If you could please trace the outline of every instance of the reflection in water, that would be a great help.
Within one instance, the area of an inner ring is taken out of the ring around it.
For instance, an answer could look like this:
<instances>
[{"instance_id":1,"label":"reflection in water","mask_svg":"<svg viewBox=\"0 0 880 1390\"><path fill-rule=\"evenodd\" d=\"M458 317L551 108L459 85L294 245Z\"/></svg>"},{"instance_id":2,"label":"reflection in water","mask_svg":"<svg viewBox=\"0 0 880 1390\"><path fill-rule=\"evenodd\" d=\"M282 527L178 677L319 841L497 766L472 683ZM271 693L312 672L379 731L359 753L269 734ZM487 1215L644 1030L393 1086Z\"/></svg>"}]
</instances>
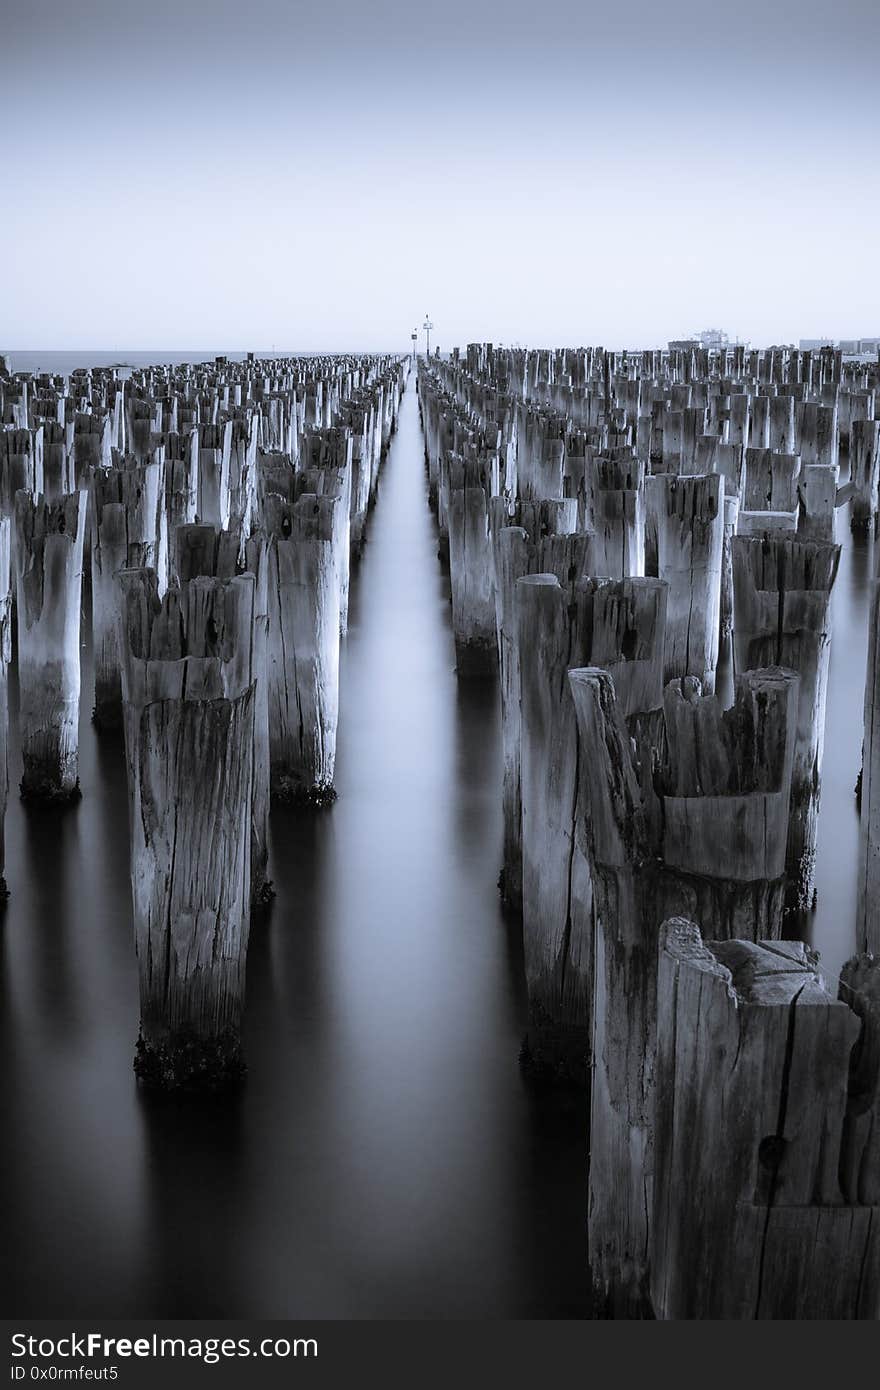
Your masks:
<instances>
[{"instance_id":1,"label":"reflection in water","mask_svg":"<svg viewBox=\"0 0 880 1390\"><path fill-rule=\"evenodd\" d=\"M81 804L42 820L11 799L7 820L7 877L11 891L0 938L0 1039L4 1056L3 1307L8 1315L500 1318L579 1316L585 1312L585 1120L582 1101L530 1093L516 1065L525 1016L519 949L499 909L500 779L497 689L492 681L466 688L456 681L447 594L427 502L415 392L408 390L354 591L343 659L337 805L315 818L273 810L271 870L278 896L251 933L246 1034L250 1075L241 1096L223 1103L162 1100L138 1093L131 1068L137 1024L137 987L129 906L126 784L120 745L95 737L84 697L81 724ZM90 690L90 654L85 651L84 690Z\"/></svg>"}]
</instances>

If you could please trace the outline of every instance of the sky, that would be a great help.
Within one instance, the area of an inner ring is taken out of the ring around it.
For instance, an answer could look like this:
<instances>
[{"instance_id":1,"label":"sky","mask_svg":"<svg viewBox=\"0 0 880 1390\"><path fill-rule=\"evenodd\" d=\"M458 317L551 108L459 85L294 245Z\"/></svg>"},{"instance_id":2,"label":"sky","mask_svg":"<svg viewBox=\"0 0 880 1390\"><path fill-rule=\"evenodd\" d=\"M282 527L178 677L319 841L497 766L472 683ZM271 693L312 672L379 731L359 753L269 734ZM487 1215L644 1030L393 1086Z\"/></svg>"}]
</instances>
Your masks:
<instances>
[{"instance_id":1,"label":"sky","mask_svg":"<svg viewBox=\"0 0 880 1390\"><path fill-rule=\"evenodd\" d=\"M0 110L4 172L0 220L0 349L68 348L357 350L409 348L411 332L430 314L440 348L467 343L654 345L712 326L757 344L810 338L880 335L880 163L876 65L880 44L878 0L701 0L446 0L77 0L5 0L0 52Z\"/></svg>"}]
</instances>

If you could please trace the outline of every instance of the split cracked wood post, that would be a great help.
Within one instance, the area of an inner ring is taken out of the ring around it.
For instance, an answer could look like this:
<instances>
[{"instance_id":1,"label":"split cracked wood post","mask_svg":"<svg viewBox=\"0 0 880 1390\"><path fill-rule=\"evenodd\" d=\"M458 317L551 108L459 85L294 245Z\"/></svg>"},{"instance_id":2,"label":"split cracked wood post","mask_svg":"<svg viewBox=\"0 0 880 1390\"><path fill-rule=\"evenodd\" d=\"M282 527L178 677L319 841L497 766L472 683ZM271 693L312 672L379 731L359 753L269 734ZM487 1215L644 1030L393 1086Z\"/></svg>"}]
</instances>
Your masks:
<instances>
[{"instance_id":1,"label":"split cracked wood post","mask_svg":"<svg viewBox=\"0 0 880 1390\"><path fill-rule=\"evenodd\" d=\"M449 556L453 627L458 675L464 677L489 675L498 669L498 655L495 614L493 558L489 532L489 509L492 492L489 459L466 445L469 451L465 457L451 453L447 456Z\"/></svg>"},{"instance_id":2,"label":"split cracked wood post","mask_svg":"<svg viewBox=\"0 0 880 1390\"><path fill-rule=\"evenodd\" d=\"M231 578L243 571L252 575L255 581L254 596L252 671L255 684L254 705L254 758L251 824L251 905L259 908L271 899L273 891L268 874L268 826L270 795L269 718L267 658L268 631L267 550L264 537L256 533L242 545L241 531L236 527L225 530L205 525L193 524L177 527L174 537L173 579L181 586L198 577Z\"/></svg>"},{"instance_id":3,"label":"split cracked wood post","mask_svg":"<svg viewBox=\"0 0 880 1390\"><path fill-rule=\"evenodd\" d=\"M880 955L880 581L874 580L871 585L864 711L864 728L860 802L859 867L857 937L859 948Z\"/></svg>"},{"instance_id":4,"label":"split cracked wood post","mask_svg":"<svg viewBox=\"0 0 880 1390\"><path fill-rule=\"evenodd\" d=\"M745 455L745 476L738 525L740 535L773 530L785 530L796 531L798 522L798 475L800 471L800 460L797 455L762 449L747 448Z\"/></svg>"},{"instance_id":5,"label":"split cracked wood post","mask_svg":"<svg viewBox=\"0 0 880 1390\"><path fill-rule=\"evenodd\" d=\"M332 427L306 431L302 442L300 468L303 477L302 490L334 499L337 505L337 514L333 527L334 556L339 575L340 636L347 633L351 559L351 522L352 442L351 431L346 427Z\"/></svg>"},{"instance_id":6,"label":"split cracked wood post","mask_svg":"<svg viewBox=\"0 0 880 1390\"><path fill-rule=\"evenodd\" d=\"M850 488L852 495L851 524L853 531L876 533L878 510L878 486L880 482L880 420L855 420L851 427L850 468Z\"/></svg>"},{"instance_id":7,"label":"split cracked wood post","mask_svg":"<svg viewBox=\"0 0 880 1390\"><path fill-rule=\"evenodd\" d=\"M522 911L521 759L520 669L516 607L516 581L528 573L555 573L563 585L570 585L589 572L590 536L572 537L577 521L576 499L514 504L501 497L491 499L490 510L500 682L503 768L502 801L504 829L501 883L502 900L515 911ZM555 543L564 536L564 544Z\"/></svg>"},{"instance_id":8,"label":"split cracked wood post","mask_svg":"<svg viewBox=\"0 0 880 1390\"><path fill-rule=\"evenodd\" d=\"M0 902L8 896L5 878L5 818L8 800L9 781L8 776L8 671L11 658L12 614L12 519L3 516L0 520Z\"/></svg>"},{"instance_id":9,"label":"split cracked wood post","mask_svg":"<svg viewBox=\"0 0 880 1390\"><path fill-rule=\"evenodd\" d=\"M645 571L645 529L644 496L645 464L633 458L615 462L601 456L592 459L592 523L595 533L595 574L615 579L643 575Z\"/></svg>"},{"instance_id":10,"label":"split cracked wood post","mask_svg":"<svg viewBox=\"0 0 880 1390\"><path fill-rule=\"evenodd\" d=\"M578 725L581 789L576 834L589 863L595 898L595 942L588 1235L595 1307L608 1316L644 1316L649 1308L650 1215L652 1200L657 957L660 925L667 916L680 914L710 922L714 937L759 939L781 935L798 677L776 668L739 677L733 709L724 712L714 697L699 698L699 683L691 677L670 683L664 695L665 735L640 740L637 754L608 673L594 668L569 672Z\"/></svg>"},{"instance_id":11,"label":"split cracked wood post","mask_svg":"<svg viewBox=\"0 0 880 1390\"><path fill-rule=\"evenodd\" d=\"M831 594L838 568L841 547L834 544L769 536L736 536L732 542L735 602L734 669L738 672L776 663L798 672L800 680L789 840L786 867L789 878L787 905L792 912L806 912L814 902L814 876L831 631Z\"/></svg>"},{"instance_id":12,"label":"split cracked wood post","mask_svg":"<svg viewBox=\"0 0 880 1390\"><path fill-rule=\"evenodd\" d=\"M199 467L199 438L197 429L192 429L188 433L168 434L166 445L166 506L168 531L172 534L176 526L194 522L198 511Z\"/></svg>"},{"instance_id":13,"label":"split cracked wood post","mask_svg":"<svg viewBox=\"0 0 880 1390\"><path fill-rule=\"evenodd\" d=\"M724 536L723 481L718 474L682 476L658 475L645 479L646 555L652 556L645 568L668 584L664 681L687 674L700 678L705 693L713 694L719 646L723 540Z\"/></svg>"},{"instance_id":14,"label":"split cracked wood post","mask_svg":"<svg viewBox=\"0 0 880 1390\"><path fill-rule=\"evenodd\" d=\"M521 681L522 909L525 968L529 999L528 1061L536 1070L585 1084L590 1048L591 999L593 988L593 899L588 861L575 832L582 765L575 713L566 675L571 666L591 662L611 671L620 694L621 707L634 730L656 718L662 702L666 585L658 579L585 580L564 570L563 575L533 574L516 581L516 599Z\"/></svg>"},{"instance_id":15,"label":"split cracked wood post","mask_svg":"<svg viewBox=\"0 0 880 1390\"><path fill-rule=\"evenodd\" d=\"M167 584L167 535L165 511L165 471L163 463L140 463L129 455L110 470L95 470L91 482L92 548L92 611L95 681L94 723L103 728L122 726L121 670L118 643L119 586L115 577L121 569L148 567L156 571L161 595Z\"/></svg>"},{"instance_id":16,"label":"split cracked wood post","mask_svg":"<svg viewBox=\"0 0 880 1390\"><path fill-rule=\"evenodd\" d=\"M273 797L320 806L335 800L333 785L339 700L340 594L337 557L339 505L333 497L303 494L294 505L272 495L266 498L264 525L268 546L268 675L271 787Z\"/></svg>"},{"instance_id":17,"label":"split cracked wood post","mask_svg":"<svg viewBox=\"0 0 880 1390\"><path fill-rule=\"evenodd\" d=\"M880 1308L880 1152L877 1135L880 962L864 957L845 966L839 1003L826 991L814 954L799 942L703 942L697 925L675 917L662 927L658 976L652 1287L654 1313L661 1319L876 1319Z\"/></svg>"},{"instance_id":18,"label":"split cracked wood post","mask_svg":"<svg viewBox=\"0 0 880 1390\"><path fill-rule=\"evenodd\" d=\"M42 425L43 441L43 495L48 502L58 501L77 490L74 478L73 462L68 445L64 427L56 422L46 421Z\"/></svg>"},{"instance_id":19,"label":"split cracked wood post","mask_svg":"<svg viewBox=\"0 0 880 1390\"><path fill-rule=\"evenodd\" d=\"M362 405L346 403L339 412L341 423L349 429L351 437L351 489L350 512L350 546L352 557L357 557L362 551L365 539L371 492L371 459L368 435L368 413Z\"/></svg>"},{"instance_id":20,"label":"split cracked wood post","mask_svg":"<svg viewBox=\"0 0 880 1390\"><path fill-rule=\"evenodd\" d=\"M78 798L78 731L80 688L80 626L83 546L87 493L78 491L51 503L20 490L15 497L18 660L20 699L20 730L23 765L21 792L23 799L64 801Z\"/></svg>"},{"instance_id":21,"label":"split cracked wood post","mask_svg":"<svg viewBox=\"0 0 880 1390\"><path fill-rule=\"evenodd\" d=\"M198 493L197 516L200 523L228 527L231 511L230 466L232 439L232 422L228 421L224 424L200 424L199 429L198 472Z\"/></svg>"},{"instance_id":22,"label":"split cracked wood post","mask_svg":"<svg viewBox=\"0 0 880 1390\"><path fill-rule=\"evenodd\" d=\"M200 577L160 599L154 572L123 571L120 628L130 809L133 910L140 985L140 1031L134 1069L143 1082L166 1089L223 1087L239 1080L244 1068L240 1036L249 917L255 686L252 667L254 578L247 574L227 581Z\"/></svg>"},{"instance_id":23,"label":"split cracked wood post","mask_svg":"<svg viewBox=\"0 0 880 1390\"><path fill-rule=\"evenodd\" d=\"M798 483L799 510L797 534L800 538L828 541L834 541L834 519L839 490L838 486L839 466L835 464L803 464Z\"/></svg>"},{"instance_id":24,"label":"split cracked wood post","mask_svg":"<svg viewBox=\"0 0 880 1390\"><path fill-rule=\"evenodd\" d=\"M724 519L720 605L720 637L725 638L730 637L734 624L734 586L732 548L732 540L737 531L739 508L739 497L725 495L723 514Z\"/></svg>"}]
</instances>

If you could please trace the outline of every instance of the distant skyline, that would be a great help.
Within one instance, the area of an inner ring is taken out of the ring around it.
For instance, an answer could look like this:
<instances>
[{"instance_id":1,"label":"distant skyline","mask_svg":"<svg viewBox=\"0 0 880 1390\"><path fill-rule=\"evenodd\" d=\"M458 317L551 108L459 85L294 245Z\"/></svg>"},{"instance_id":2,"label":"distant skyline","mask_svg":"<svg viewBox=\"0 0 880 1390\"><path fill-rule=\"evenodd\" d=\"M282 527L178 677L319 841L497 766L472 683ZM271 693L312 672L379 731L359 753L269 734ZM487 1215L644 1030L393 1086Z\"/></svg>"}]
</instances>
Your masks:
<instances>
[{"instance_id":1,"label":"distant skyline","mask_svg":"<svg viewBox=\"0 0 880 1390\"><path fill-rule=\"evenodd\" d=\"M880 210L875 65L880 39L880 7L872 0L843 0L832 8L813 0L747 0L725 9L690 0L610 6L566 0L449 3L429 9L399 0L324 0L306 5L280 0L154 0L148 8L127 0L22 0L4 16L0 93L7 194L0 223L5 288L0 303L0 350L185 351L194 342L247 346L295 342L304 350L404 349L429 310L440 349L471 341L655 346L712 324L756 344L823 336L845 339L880 335L880 288L875 249Z\"/></svg>"}]
</instances>

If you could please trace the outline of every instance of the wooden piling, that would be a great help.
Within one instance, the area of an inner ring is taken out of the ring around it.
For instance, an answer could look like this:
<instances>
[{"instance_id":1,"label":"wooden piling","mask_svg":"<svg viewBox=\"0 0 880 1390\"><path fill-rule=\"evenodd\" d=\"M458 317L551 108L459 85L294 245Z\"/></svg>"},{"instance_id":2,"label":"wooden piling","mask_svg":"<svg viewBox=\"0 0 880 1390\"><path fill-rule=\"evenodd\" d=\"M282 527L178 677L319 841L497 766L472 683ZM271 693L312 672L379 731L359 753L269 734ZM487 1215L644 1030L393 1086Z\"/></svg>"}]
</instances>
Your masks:
<instances>
[{"instance_id":1,"label":"wooden piling","mask_svg":"<svg viewBox=\"0 0 880 1390\"><path fill-rule=\"evenodd\" d=\"M494 673L499 665L496 635L493 558L489 535L489 509L492 490L489 460L470 445L466 455L447 454L449 554L453 625L457 671L460 677L478 677Z\"/></svg>"},{"instance_id":2,"label":"wooden piling","mask_svg":"<svg viewBox=\"0 0 880 1390\"><path fill-rule=\"evenodd\" d=\"M600 456L593 459L592 526L595 532L595 574L615 579L643 575L645 570L644 464L633 458L616 462Z\"/></svg>"},{"instance_id":3,"label":"wooden piling","mask_svg":"<svg viewBox=\"0 0 880 1390\"><path fill-rule=\"evenodd\" d=\"M851 525L853 531L864 533L876 533L878 511L880 507L878 500L878 487L880 483L880 421L872 419L855 420L851 427L850 462L850 484L852 492Z\"/></svg>"},{"instance_id":4,"label":"wooden piling","mask_svg":"<svg viewBox=\"0 0 880 1390\"><path fill-rule=\"evenodd\" d=\"M522 905L522 849L520 668L516 608L516 582L527 573L555 573L563 585L572 585L588 572L591 537L585 536L559 544L550 538L569 537L576 527L578 506L574 499L514 504L498 497L491 499L490 510L501 702L503 771L502 798L504 829L501 892L506 905L518 913Z\"/></svg>"},{"instance_id":5,"label":"wooden piling","mask_svg":"<svg viewBox=\"0 0 880 1390\"><path fill-rule=\"evenodd\" d=\"M78 797L78 729L80 686L80 626L82 563L87 494L75 491L51 503L20 490L15 497L18 658L20 701L20 730L23 766L21 797L38 801L67 801Z\"/></svg>"},{"instance_id":6,"label":"wooden piling","mask_svg":"<svg viewBox=\"0 0 880 1390\"><path fill-rule=\"evenodd\" d=\"M0 902L8 896L5 874L5 818L8 799L8 734L9 730L8 681L8 672L11 659L12 635L12 520L3 516L0 520Z\"/></svg>"},{"instance_id":7,"label":"wooden piling","mask_svg":"<svg viewBox=\"0 0 880 1390\"><path fill-rule=\"evenodd\" d=\"M161 595L167 584L167 535L165 509L164 463L139 463L131 456L121 458L117 455L115 468L95 470L91 477L92 555L92 613L95 678L94 721L99 727L120 727L122 720L121 672L118 645L118 619L119 589L116 576L121 569L147 567L156 570Z\"/></svg>"},{"instance_id":8,"label":"wooden piling","mask_svg":"<svg viewBox=\"0 0 880 1390\"><path fill-rule=\"evenodd\" d=\"M871 1126L878 1113L876 1051L880 967L874 960L848 967L840 1003L827 992L814 955L801 942L703 942L697 925L674 917L661 930L657 996L652 1265L651 1285L655 1315L663 1319L876 1319L880 1294L880 1192Z\"/></svg>"},{"instance_id":9,"label":"wooden piling","mask_svg":"<svg viewBox=\"0 0 880 1390\"><path fill-rule=\"evenodd\" d=\"M820 796L826 696L831 634L831 593L839 565L840 547L829 543L768 535L734 537L732 544L735 602L734 669L739 672L774 663L794 670L800 675L798 712L787 867L789 879L788 908L802 913L813 905L816 842Z\"/></svg>"},{"instance_id":10,"label":"wooden piling","mask_svg":"<svg viewBox=\"0 0 880 1390\"><path fill-rule=\"evenodd\" d=\"M723 712L716 698L699 698L699 683L691 678L671 683L664 696L665 737L635 749L608 673L595 669L571 670L569 680L577 715L582 795L576 831L589 861L595 899L595 944L589 1224L589 1251L596 1308L607 1316L646 1316L650 1310L649 1288L657 959L660 924L670 914L703 915L719 939L736 935L752 939L780 935L798 677L779 669L751 672L738 680L734 708Z\"/></svg>"},{"instance_id":11,"label":"wooden piling","mask_svg":"<svg viewBox=\"0 0 880 1390\"><path fill-rule=\"evenodd\" d=\"M272 796L322 807L336 798L333 787L339 691L340 576L337 558L339 505L334 497L305 494L292 505L272 495L266 499L264 521L268 547L268 677L271 781Z\"/></svg>"},{"instance_id":12,"label":"wooden piling","mask_svg":"<svg viewBox=\"0 0 880 1390\"><path fill-rule=\"evenodd\" d=\"M668 585L664 680L686 675L698 676L706 693L713 694L719 644L721 584L724 530L723 481L718 474L685 476L657 475L645 479L646 532L652 536L645 549L655 557L656 568L646 567Z\"/></svg>"},{"instance_id":13,"label":"wooden piling","mask_svg":"<svg viewBox=\"0 0 880 1390\"><path fill-rule=\"evenodd\" d=\"M133 906L139 971L141 1024L134 1070L144 1083L164 1089L217 1089L239 1081L244 1068L240 1032L250 905L250 863L255 691L252 667L254 578L248 574L226 581L200 577L159 599L155 573L140 570L122 572L120 630L130 802Z\"/></svg>"},{"instance_id":14,"label":"wooden piling","mask_svg":"<svg viewBox=\"0 0 880 1390\"><path fill-rule=\"evenodd\" d=\"M521 686L522 907L525 968L529 999L528 1057L536 1070L585 1085L590 1048L591 999L593 988L593 902L588 859L575 833L582 771L574 705L568 688L567 670L588 660L612 670L625 714L633 720L659 710L662 701L666 584L656 579L584 580L563 570L563 582L554 574L530 574L516 583ZM566 546L557 540L561 558Z\"/></svg>"}]
</instances>

